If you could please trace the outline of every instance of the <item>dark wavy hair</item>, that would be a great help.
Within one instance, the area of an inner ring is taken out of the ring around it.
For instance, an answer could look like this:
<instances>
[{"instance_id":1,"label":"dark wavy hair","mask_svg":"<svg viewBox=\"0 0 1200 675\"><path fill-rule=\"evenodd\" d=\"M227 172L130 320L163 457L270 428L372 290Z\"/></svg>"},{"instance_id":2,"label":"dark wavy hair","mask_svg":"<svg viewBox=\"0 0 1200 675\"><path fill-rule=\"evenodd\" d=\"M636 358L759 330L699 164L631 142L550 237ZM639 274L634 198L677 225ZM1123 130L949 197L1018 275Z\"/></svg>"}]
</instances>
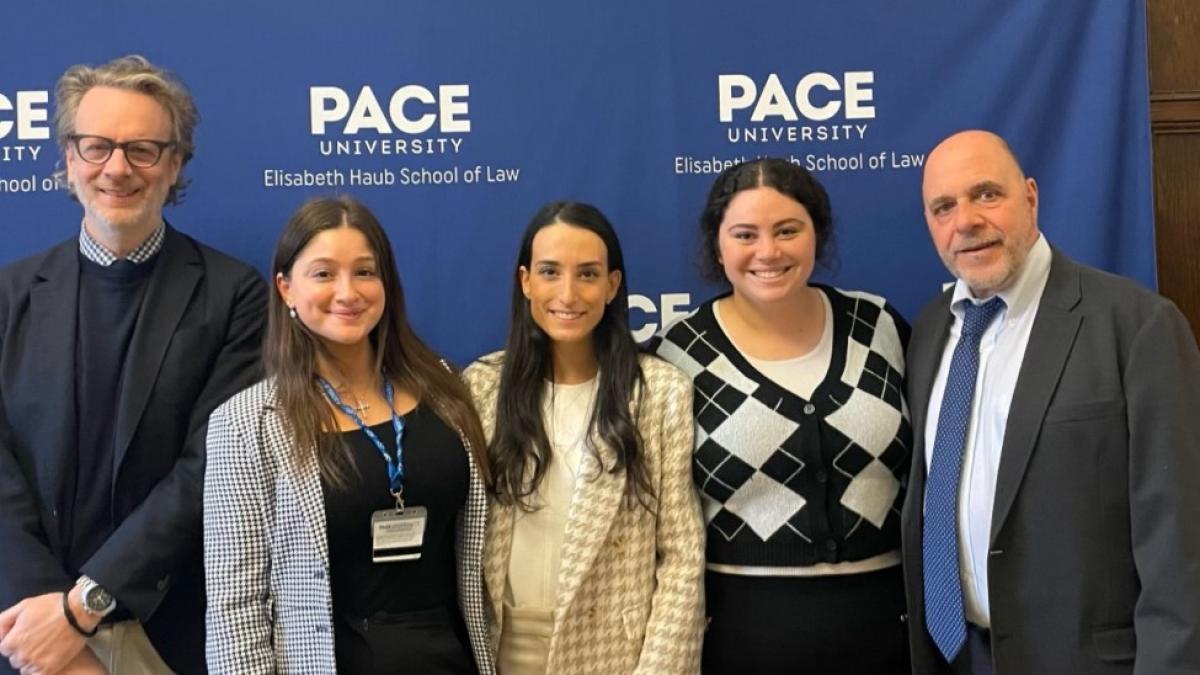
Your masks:
<instances>
[{"instance_id":1,"label":"dark wavy hair","mask_svg":"<svg viewBox=\"0 0 1200 675\"><path fill-rule=\"evenodd\" d=\"M537 507L530 501L544 477L552 455L543 417L544 381L554 379L550 337L535 322L520 283L520 267L530 268L534 236L543 228L560 223L595 233L606 246L608 272L621 271L621 278L615 296L606 307L591 337L599 366L597 400L587 427L587 439L597 434L603 443L615 450L616 462L605 470L626 473L626 506L640 504L648 508L654 498L645 460L642 439L637 426L644 377L628 321L628 292L622 252L616 233L605 216L593 206L579 202L559 201L546 204L536 213L524 231L513 273L510 322L498 391L496 428L489 453L497 500L529 511Z\"/></svg>"},{"instance_id":2,"label":"dark wavy hair","mask_svg":"<svg viewBox=\"0 0 1200 675\"><path fill-rule=\"evenodd\" d=\"M377 372L386 373L453 428L460 430L471 446L472 453L485 482L489 477L485 451L486 441L468 391L460 377L443 366L443 360L417 336L406 319L404 296L391 245L383 228L370 210L349 195L335 198L315 198L303 204L290 218L278 240L271 268L272 278L289 278L295 261L315 236L325 231L347 226L362 231L375 258L379 277L385 293L385 303L379 322L368 336L375 353ZM299 467L311 459L310 448L317 448L315 457L320 474L332 484L344 487L353 468L349 453L339 434L326 432L339 427L318 383L317 357L325 352L323 344L303 323L289 316L289 309L278 292L272 292L269 301L268 329L263 352L267 376L273 377L284 415L294 437L296 453L294 459Z\"/></svg>"},{"instance_id":3,"label":"dark wavy hair","mask_svg":"<svg viewBox=\"0 0 1200 675\"><path fill-rule=\"evenodd\" d=\"M816 261L828 267L833 265L833 222L829 198L823 186L803 166L778 158L763 158L734 165L721 172L712 185L699 220L701 239L699 262L701 275L708 281L727 282L719 257L718 234L728 205L739 192L760 187L770 187L804 206L812 219L816 238Z\"/></svg>"}]
</instances>

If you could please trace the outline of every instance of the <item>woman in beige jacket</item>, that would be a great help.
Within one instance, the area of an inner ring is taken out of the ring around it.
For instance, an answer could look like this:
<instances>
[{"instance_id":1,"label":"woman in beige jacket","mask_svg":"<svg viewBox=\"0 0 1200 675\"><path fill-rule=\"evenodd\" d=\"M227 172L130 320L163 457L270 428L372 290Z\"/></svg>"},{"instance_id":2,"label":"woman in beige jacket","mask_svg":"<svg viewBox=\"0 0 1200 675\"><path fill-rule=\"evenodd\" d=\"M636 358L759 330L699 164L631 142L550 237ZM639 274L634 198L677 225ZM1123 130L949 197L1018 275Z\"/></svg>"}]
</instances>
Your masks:
<instances>
[{"instance_id":1,"label":"woman in beige jacket","mask_svg":"<svg viewBox=\"0 0 1200 675\"><path fill-rule=\"evenodd\" d=\"M483 557L492 636L501 675L649 674L697 673L703 626L703 523L691 477L692 413L690 380L680 371L655 357L639 354L628 327L626 286L619 242L604 215L586 203L556 202L542 208L526 229L518 258L507 350L486 356L467 369L466 377L489 440L489 460L496 484Z\"/></svg>"}]
</instances>

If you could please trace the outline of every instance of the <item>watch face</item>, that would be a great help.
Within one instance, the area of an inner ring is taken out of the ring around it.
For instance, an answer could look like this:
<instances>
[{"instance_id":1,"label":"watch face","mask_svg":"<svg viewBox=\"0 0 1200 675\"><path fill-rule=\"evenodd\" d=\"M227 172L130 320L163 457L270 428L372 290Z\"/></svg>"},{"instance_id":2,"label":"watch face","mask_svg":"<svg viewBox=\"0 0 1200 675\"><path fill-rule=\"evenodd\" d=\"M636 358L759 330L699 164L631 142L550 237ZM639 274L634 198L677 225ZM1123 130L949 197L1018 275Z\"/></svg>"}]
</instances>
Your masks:
<instances>
[{"instance_id":1,"label":"watch face","mask_svg":"<svg viewBox=\"0 0 1200 675\"><path fill-rule=\"evenodd\" d=\"M87 590L84 599L84 603L88 609L94 612L102 612L108 610L113 603L113 596L99 586L93 586Z\"/></svg>"}]
</instances>

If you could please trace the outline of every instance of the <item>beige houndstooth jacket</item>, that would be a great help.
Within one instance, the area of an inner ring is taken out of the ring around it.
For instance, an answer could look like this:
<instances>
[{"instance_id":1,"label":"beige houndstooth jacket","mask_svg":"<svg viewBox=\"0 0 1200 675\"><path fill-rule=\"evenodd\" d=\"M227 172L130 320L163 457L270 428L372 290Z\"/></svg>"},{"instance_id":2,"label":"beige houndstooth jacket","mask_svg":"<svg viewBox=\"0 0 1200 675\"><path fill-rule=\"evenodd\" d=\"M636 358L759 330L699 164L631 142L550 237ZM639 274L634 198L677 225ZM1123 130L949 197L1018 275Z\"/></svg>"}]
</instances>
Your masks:
<instances>
[{"instance_id":1,"label":"beige houndstooth jacket","mask_svg":"<svg viewBox=\"0 0 1200 675\"><path fill-rule=\"evenodd\" d=\"M624 475L597 470L597 459L610 468L615 458L613 451L597 440L597 455L585 454L581 468L581 481L567 518L547 672L557 675L620 674L669 675L698 673L703 622L704 526L691 474L693 430L691 381L679 370L656 357L642 356L641 364L645 377L645 399L638 424L643 439L648 472L658 500L651 509L623 507ZM494 503L489 506L488 528L484 549L484 571L492 647L497 648L503 619L503 598L509 564L515 508ZM464 374L489 438L494 431L502 351L479 359Z\"/></svg>"}]
</instances>

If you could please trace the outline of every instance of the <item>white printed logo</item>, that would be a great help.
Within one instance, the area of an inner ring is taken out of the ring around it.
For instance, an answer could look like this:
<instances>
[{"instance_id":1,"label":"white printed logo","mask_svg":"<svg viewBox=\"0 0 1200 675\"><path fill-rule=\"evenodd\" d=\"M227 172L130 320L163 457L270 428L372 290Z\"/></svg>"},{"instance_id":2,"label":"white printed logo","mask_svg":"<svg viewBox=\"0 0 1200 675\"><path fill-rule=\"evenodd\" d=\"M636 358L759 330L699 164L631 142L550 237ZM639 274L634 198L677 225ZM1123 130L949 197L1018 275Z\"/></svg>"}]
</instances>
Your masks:
<instances>
[{"instance_id":1,"label":"white printed logo","mask_svg":"<svg viewBox=\"0 0 1200 675\"><path fill-rule=\"evenodd\" d=\"M806 120L820 122L828 121L840 113L848 120L874 118L873 91L874 71L846 71L840 82L834 75L822 72L809 73L798 80L789 94L776 73L770 74L760 90L753 78L742 74L719 75L718 80L720 122L728 123L734 122L734 112L753 108L749 118L750 122L764 122L771 118L778 118L783 121L796 122L802 117ZM816 89L824 90L824 96L813 96Z\"/></svg>"},{"instance_id":2,"label":"white printed logo","mask_svg":"<svg viewBox=\"0 0 1200 675\"><path fill-rule=\"evenodd\" d=\"M50 137L48 105L49 92L45 90L18 91L11 95L0 92L0 162L17 162L25 160L37 160L42 149L40 145L21 143L23 141L47 141Z\"/></svg>"},{"instance_id":3,"label":"white printed logo","mask_svg":"<svg viewBox=\"0 0 1200 675\"><path fill-rule=\"evenodd\" d=\"M309 91L310 109L310 133L321 138L334 132L343 138L318 141L320 155L429 155L460 154L464 135L470 132L469 105L470 86L466 84L449 84L437 86L436 92L422 85L410 84L399 87L384 97L377 96L372 86L363 86L353 97L344 89L334 86L312 86Z\"/></svg>"},{"instance_id":4,"label":"white printed logo","mask_svg":"<svg viewBox=\"0 0 1200 675\"><path fill-rule=\"evenodd\" d=\"M869 124L856 121L875 119L874 71L845 71L840 77L824 72L811 72L797 79L793 85L786 86L778 74L771 72L761 84L746 74L723 74L718 76L718 110L720 123L726 124L726 139L731 143L783 143L840 141L865 139Z\"/></svg>"},{"instance_id":5,"label":"white printed logo","mask_svg":"<svg viewBox=\"0 0 1200 675\"><path fill-rule=\"evenodd\" d=\"M327 124L346 121L339 133L346 135L355 135L366 129L385 135L396 133L421 134L430 131L436 122L439 133L465 133L470 131L469 108L469 84L441 85L437 87L437 95L424 86L411 84L397 88L389 97L386 111L371 86L363 86L354 99L352 107L350 95L342 88L330 86L310 86L310 109L311 133L316 136L326 135Z\"/></svg>"},{"instance_id":6,"label":"white printed logo","mask_svg":"<svg viewBox=\"0 0 1200 675\"><path fill-rule=\"evenodd\" d=\"M665 293L660 296L658 305L648 296L637 294L630 294L628 300L630 310L638 310L648 316L647 320L639 327L633 328L632 333L635 340L640 343L650 339L659 329L661 323L649 320L649 315L660 314L662 327L668 325L673 321L685 315L690 311L691 300L690 293Z\"/></svg>"}]
</instances>

